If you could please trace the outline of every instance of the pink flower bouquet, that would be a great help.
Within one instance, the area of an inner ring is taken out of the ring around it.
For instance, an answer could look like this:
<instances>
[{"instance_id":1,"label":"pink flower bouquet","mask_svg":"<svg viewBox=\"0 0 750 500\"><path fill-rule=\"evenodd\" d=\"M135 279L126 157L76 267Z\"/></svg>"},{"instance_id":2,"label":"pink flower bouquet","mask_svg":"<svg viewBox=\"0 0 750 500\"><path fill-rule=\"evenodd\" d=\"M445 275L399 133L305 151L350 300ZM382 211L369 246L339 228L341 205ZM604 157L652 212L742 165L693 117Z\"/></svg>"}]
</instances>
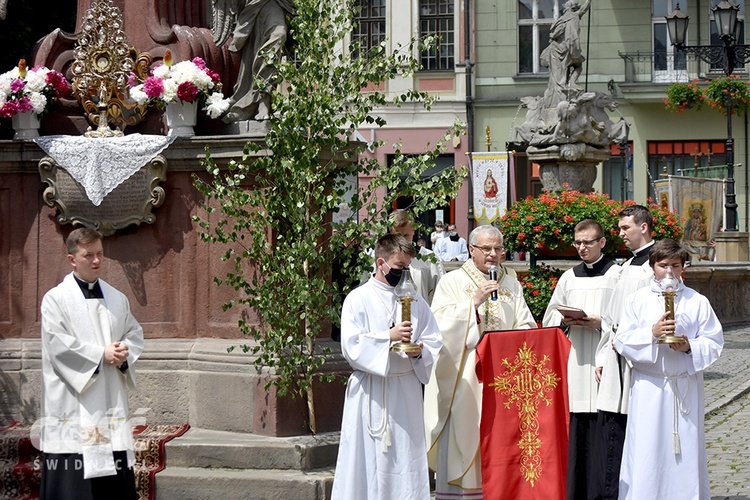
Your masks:
<instances>
[{"instance_id":1,"label":"pink flower bouquet","mask_svg":"<svg viewBox=\"0 0 750 500\"><path fill-rule=\"evenodd\" d=\"M50 109L56 99L69 95L70 87L64 76L59 72L40 66L27 70L25 59L21 59L17 67L10 71L0 75L0 117L9 118L19 113L32 112L41 115Z\"/></svg>"},{"instance_id":2,"label":"pink flower bouquet","mask_svg":"<svg viewBox=\"0 0 750 500\"><path fill-rule=\"evenodd\" d=\"M185 61L174 63L171 52L167 50L164 57L163 63L155 67L148 78L139 83L131 73L130 86L130 96L140 104L154 105L163 110L166 104L180 101L191 103L197 101L203 110L206 110L211 118L218 118L228 109L230 104L221 92L220 76L214 71L207 67L203 59L197 57L190 61Z\"/></svg>"}]
</instances>

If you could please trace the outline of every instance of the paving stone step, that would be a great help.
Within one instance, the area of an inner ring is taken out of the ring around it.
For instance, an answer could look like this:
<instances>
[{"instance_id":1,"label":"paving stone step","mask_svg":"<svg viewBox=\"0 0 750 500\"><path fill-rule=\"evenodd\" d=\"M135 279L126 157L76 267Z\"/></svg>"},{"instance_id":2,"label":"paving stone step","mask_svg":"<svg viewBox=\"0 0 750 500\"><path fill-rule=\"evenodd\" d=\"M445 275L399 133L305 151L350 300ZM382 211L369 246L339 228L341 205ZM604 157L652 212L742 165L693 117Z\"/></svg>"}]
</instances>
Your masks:
<instances>
[{"instance_id":1,"label":"paving stone step","mask_svg":"<svg viewBox=\"0 0 750 500\"><path fill-rule=\"evenodd\" d=\"M313 436L271 437L254 434L226 432L195 428L191 428L186 434L166 443L167 467L234 469L269 469L303 471L309 471L329 467L334 467L338 450L339 433L324 433Z\"/></svg>"},{"instance_id":2,"label":"paving stone step","mask_svg":"<svg viewBox=\"0 0 750 500\"><path fill-rule=\"evenodd\" d=\"M156 500L325 500L330 498L333 480L334 469L330 468L307 472L290 470L251 470L191 468L170 466L157 475Z\"/></svg>"}]
</instances>

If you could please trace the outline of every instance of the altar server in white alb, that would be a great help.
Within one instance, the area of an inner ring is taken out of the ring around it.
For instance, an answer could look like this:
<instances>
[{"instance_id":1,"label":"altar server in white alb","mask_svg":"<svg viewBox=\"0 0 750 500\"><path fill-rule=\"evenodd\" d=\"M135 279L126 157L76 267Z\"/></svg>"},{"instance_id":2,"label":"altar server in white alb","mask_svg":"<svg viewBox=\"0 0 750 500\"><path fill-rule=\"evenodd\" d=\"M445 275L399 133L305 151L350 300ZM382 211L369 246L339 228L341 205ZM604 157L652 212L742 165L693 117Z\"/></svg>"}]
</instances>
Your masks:
<instances>
[{"instance_id":1,"label":"altar server in white alb","mask_svg":"<svg viewBox=\"0 0 750 500\"><path fill-rule=\"evenodd\" d=\"M128 388L135 384L135 365L143 349L143 330L131 313L127 297L99 278L104 257L101 234L91 229L82 228L72 231L67 239L67 259L74 270L44 296L41 307L42 365L42 417L35 429L39 434L43 459L40 498L57 500L122 499L131 500L137 497L132 466L134 462L132 431L128 421Z\"/></svg>"},{"instance_id":2,"label":"altar server in white alb","mask_svg":"<svg viewBox=\"0 0 750 500\"><path fill-rule=\"evenodd\" d=\"M425 300L419 295L411 304L411 321L401 321L401 306L393 290L415 254L414 246L399 234L389 234L379 239L375 248L376 272L369 280L346 296L342 310L341 341L343 354L354 370L348 381L338 456L332 494L333 500L400 499L430 499L430 492L423 423L422 385L428 382L434 360L442 344L439 328ZM419 345L422 350L406 355L392 351L391 346L398 341L410 341Z\"/></svg>"},{"instance_id":3,"label":"altar server in white alb","mask_svg":"<svg viewBox=\"0 0 750 500\"><path fill-rule=\"evenodd\" d=\"M626 300L614 346L632 365L631 394L619 486L619 499L711 499L704 434L704 399L703 372L718 359L724 344L722 327L707 298L684 285L681 277L688 254L676 241L665 239L655 244L649 254L649 262L655 274L650 286L635 292ZM674 298L675 320L669 320L662 291L669 290L667 280L676 294ZM667 334L673 334L684 339L683 343L662 344L656 341Z\"/></svg>"},{"instance_id":4,"label":"altar server in white alb","mask_svg":"<svg viewBox=\"0 0 750 500\"><path fill-rule=\"evenodd\" d=\"M572 344L568 364L568 383L570 410L570 421L567 490L567 500L594 498L590 495L589 480L594 461L599 458L594 455L597 415L596 403L598 384L595 378L595 355L601 336L601 322L606 308L610 303L621 269L602 253L606 244L602 227L596 220L586 219L577 224L574 229L574 246L582 260L580 264L564 272L557 283L543 319L543 326L563 326ZM558 306L569 306L581 309L587 314L584 318L570 317L558 310Z\"/></svg>"}]
</instances>

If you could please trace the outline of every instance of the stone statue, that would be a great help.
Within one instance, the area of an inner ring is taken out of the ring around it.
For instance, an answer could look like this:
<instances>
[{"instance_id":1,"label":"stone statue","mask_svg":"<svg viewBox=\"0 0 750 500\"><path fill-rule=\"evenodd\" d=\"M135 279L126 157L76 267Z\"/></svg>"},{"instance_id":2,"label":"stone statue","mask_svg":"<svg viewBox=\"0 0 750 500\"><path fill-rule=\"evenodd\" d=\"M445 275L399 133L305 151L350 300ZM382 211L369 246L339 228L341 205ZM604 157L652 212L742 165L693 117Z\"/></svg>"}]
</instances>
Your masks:
<instances>
[{"instance_id":1,"label":"stone statue","mask_svg":"<svg viewBox=\"0 0 750 500\"><path fill-rule=\"evenodd\" d=\"M616 110L617 104L611 95L600 92L586 92L577 83L585 59L581 49L580 38L581 18L590 8L591 0L586 0L582 6L575 0L567 0L564 5L564 13L551 25L549 46L541 53L541 62L549 68L548 86L543 96L525 97L521 100L527 111L524 123L515 128L516 139L528 144L527 152L529 159L540 165L540 175L544 188L551 191L559 191L566 185L571 189L587 192L591 190L596 176L597 165L610 157L609 144L627 141L628 125L623 118L616 123L612 122L607 112Z\"/></svg>"},{"instance_id":2,"label":"stone statue","mask_svg":"<svg viewBox=\"0 0 750 500\"><path fill-rule=\"evenodd\" d=\"M257 87L256 82L268 79L273 75L274 67L266 61L264 54L270 52L280 54L285 44L287 36L287 28L286 15L294 15L294 8L291 0L213 0L213 23L212 30L216 46L222 46L233 35L228 50L241 54L239 73L230 100L232 104L223 119L227 123L246 120L266 120L270 112L270 95Z\"/></svg>"},{"instance_id":3,"label":"stone statue","mask_svg":"<svg viewBox=\"0 0 750 500\"><path fill-rule=\"evenodd\" d=\"M564 13L552 24L550 32L550 42L547 48L541 53L540 62L549 68L549 77L548 88L545 94L545 99L564 99L572 89L574 91L582 89L577 85L577 80L582 71L582 65L585 60L580 46L580 24L581 18L589 9L591 0L587 0L581 7L576 0L568 0L564 5Z\"/></svg>"},{"instance_id":4,"label":"stone statue","mask_svg":"<svg viewBox=\"0 0 750 500\"><path fill-rule=\"evenodd\" d=\"M0 20L5 20L7 13L7 6L8 0L0 0Z\"/></svg>"}]
</instances>

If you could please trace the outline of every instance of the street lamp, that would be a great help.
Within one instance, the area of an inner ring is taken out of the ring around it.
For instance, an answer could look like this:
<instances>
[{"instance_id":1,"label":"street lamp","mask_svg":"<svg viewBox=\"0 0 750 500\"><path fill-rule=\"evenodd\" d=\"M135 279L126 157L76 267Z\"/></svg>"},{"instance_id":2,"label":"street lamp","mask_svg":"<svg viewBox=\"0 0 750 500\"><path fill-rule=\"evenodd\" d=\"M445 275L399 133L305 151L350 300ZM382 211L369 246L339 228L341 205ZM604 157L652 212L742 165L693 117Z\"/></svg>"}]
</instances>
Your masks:
<instances>
[{"instance_id":1,"label":"street lamp","mask_svg":"<svg viewBox=\"0 0 750 500\"><path fill-rule=\"evenodd\" d=\"M719 37L723 41L723 46L714 45L704 46L686 46L685 41L689 20L689 16L680 11L678 3L673 12L666 16L667 28L672 45L679 51L695 54L699 58L706 62L716 66L721 65L727 77L732 74L738 62L742 64L750 60L750 46L736 44L742 29L742 23L738 18L739 7L728 0L723 0L712 8ZM727 190L725 202L727 231L738 231L737 216L737 210L734 175L734 158L732 128L732 112L733 104L731 96L727 94L725 98L727 119L727 138L726 145L727 167Z\"/></svg>"}]
</instances>

